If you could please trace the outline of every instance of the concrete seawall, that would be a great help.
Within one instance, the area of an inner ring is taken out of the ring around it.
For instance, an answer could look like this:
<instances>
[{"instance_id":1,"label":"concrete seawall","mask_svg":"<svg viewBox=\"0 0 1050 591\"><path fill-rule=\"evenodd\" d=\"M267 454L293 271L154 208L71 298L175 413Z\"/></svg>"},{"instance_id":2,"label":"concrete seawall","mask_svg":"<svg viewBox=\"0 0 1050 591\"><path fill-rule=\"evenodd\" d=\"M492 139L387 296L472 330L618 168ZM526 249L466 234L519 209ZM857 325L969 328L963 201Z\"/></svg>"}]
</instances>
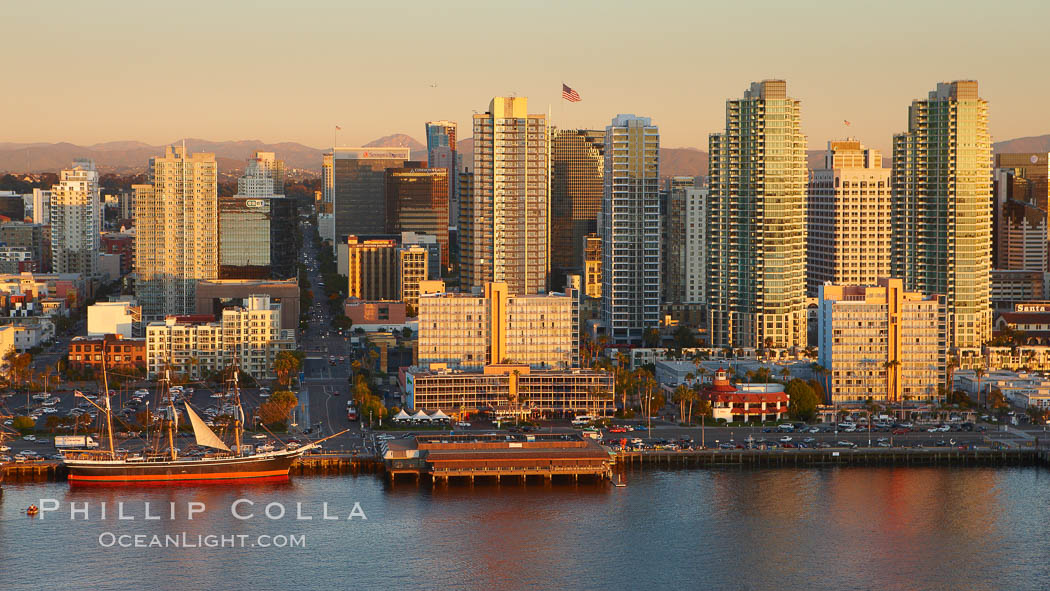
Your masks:
<instances>
[{"instance_id":1,"label":"concrete seawall","mask_svg":"<svg viewBox=\"0 0 1050 591\"><path fill-rule=\"evenodd\" d=\"M857 466L1045 466L1050 465L1046 451L1031 449L1013 449L993 450L987 449L967 450L940 448L903 449L864 449L773 450L720 450L621 452L615 458L617 466L648 467L718 467L723 466L768 467Z\"/></svg>"},{"instance_id":2,"label":"concrete seawall","mask_svg":"<svg viewBox=\"0 0 1050 591\"><path fill-rule=\"evenodd\" d=\"M1050 450L1032 448L992 450L988 449L968 450L937 448L918 449L792 450L718 450L618 452L613 460L616 468L705 468L738 467L747 468L845 466L925 466L960 467L973 466L994 467L1017 466L1050 467ZM290 474L296 476L380 473L385 471L383 462L371 456L348 456L327 454L304 457L291 466ZM3 482L53 482L66 480L66 469L59 461L9 463L2 466Z\"/></svg>"}]
</instances>

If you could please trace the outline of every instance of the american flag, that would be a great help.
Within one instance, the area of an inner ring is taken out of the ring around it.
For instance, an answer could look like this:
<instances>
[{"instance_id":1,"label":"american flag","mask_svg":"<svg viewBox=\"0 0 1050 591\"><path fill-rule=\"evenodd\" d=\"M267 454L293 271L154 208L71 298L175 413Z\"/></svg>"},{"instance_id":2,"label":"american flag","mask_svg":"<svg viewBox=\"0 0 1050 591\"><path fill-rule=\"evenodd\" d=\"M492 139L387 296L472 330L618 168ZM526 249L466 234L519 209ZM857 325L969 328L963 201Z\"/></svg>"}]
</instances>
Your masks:
<instances>
[{"instance_id":1,"label":"american flag","mask_svg":"<svg viewBox=\"0 0 1050 591\"><path fill-rule=\"evenodd\" d=\"M582 100L578 92L563 83L562 98L570 102L579 102Z\"/></svg>"}]
</instances>

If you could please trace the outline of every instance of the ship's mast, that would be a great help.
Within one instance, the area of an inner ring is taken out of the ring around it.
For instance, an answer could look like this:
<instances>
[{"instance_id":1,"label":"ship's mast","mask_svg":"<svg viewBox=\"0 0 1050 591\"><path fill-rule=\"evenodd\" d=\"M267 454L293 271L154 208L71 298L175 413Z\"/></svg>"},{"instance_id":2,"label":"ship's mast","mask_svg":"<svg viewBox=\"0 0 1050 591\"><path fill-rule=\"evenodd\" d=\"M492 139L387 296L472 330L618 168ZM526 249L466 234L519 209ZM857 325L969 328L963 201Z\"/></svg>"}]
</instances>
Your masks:
<instances>
[{"instance_id":1,"label":"ship's mast","mask_svg":"<svg viewBox=\"0 0 1050 591\"><path fill-rule=\"evenodd\" d=\"M108 381L105 360L105 355L103 355L102 365L103 375L103 390L102 394L105 399L105 409L107 432L110 457L116 458L113 434L111 412L111 405L108 386Z\"/></svg>"},{"instance_id":2,"label":"ship's mast","mask_svg":"<svg viewBox=\"0 0 1050 591\"><path fill-rule=\"evenodd\" d=\"M177 459L177 455L175 445L175 435L174 430L177 416L173 398L170 389L170 381L169 370L165 370L165 375L163 380L164 386L162 390L163 394L167 396L170 416L167 422L169 443L170 454L173 461Z\"/></svg>"},{"instance_id":3,"label":"ship's mast","mask_svg":"<svg viewBox=\"0 0 1050 591\"><path fill-rule=\"evenodd\" d=\"M234 419L235 451L236 455L241 455L242 421L243 411L239 394L239 386L238 384L239 370L235 362L233 373L233 386L234 401L236 408L236 415Z\"/></svg>"}]
</instances>

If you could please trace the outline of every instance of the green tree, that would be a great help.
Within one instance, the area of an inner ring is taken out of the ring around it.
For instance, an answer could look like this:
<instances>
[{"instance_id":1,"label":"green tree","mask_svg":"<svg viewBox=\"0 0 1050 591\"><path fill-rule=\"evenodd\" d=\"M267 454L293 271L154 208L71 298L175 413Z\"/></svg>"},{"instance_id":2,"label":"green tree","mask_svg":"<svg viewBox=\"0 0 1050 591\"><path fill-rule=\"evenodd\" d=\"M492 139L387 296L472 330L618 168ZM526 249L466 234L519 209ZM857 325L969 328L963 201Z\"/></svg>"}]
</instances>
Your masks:
<instances>
[{"instance_id":1,"label":"green tree","mask_svg":"<svg viewBox=\"0 0 1050 591\"><path fill-rule=\"evenodd\" d=\"M681 384L674 389L672 396L672 402L679 405L680 415L680 420L685 421L686 417L686 405L689 401L689 394L692 390L684 384Z\"/></svg>"},{"instance_id":2,"label":"green tree","mask_svg":"<svg viewBox=\"0 0 1050 591\"><path fill-rule=\"evenodd\" d=\"M263 423L272 425L285 423L293 409L298 405L298 400L294 392L286 390L278 390L273 393L270 398L259 406L259 416Z\"/></svg>"},{"instance_id":3,"label":"green tree","mask_svg":"<svg viewBox=\"0 0 1050 591\"><path fill-rule=\"evenodd\" d=\"M277 378L279 384L287 386L290 380L290 377L299 371L304 357L303 352L299 351L282 350L276 354L273 364L273 370Z\"/></svg>"},{"instance_id":4,"label":"green tree","mask_svg":"<svg viewBox=\"0 0 1050 591\"><path fill-rule=\"evenodd\" d=\"M693 330L689 327L683 324L679 324L674 333L674 339L675 345L678 349L691 348L696 347L696 339Z\"/></svg>"},{"instance_id":5,"label":"green tree","mask_svg":"<svg viewBox=\"0 0 1050 591\"><path fill-rule=\"evenodd\" d=\"M660 333L658 329L654 328L647 328L643 334L643 341L646 347L651 348L657 348L660 344Z\"/></svg>"},{"instance_id":6,"label":"green tree","mask_svg":"<svg viewBox=\"0 0 1050 591\"><path fill-rule=\"evenodd\" d=\"M790 396L789 405L789 416L797 420L810 421L815 417L817 405L821 402L818 395L809 384L800 379L795 379L790 381L784 391Z\"/></svg>"},{"instance_id":7,"label":"green tree","mask_svg":"<svg viewBox=\"0 0 1050 591\"><path fill-rule=\"evenodd\" d=\"M31 432L35 429L35 420L27 416L19 416L14 418L12 425L13 428L24 434Z\"/></svg>"}]
</instances>

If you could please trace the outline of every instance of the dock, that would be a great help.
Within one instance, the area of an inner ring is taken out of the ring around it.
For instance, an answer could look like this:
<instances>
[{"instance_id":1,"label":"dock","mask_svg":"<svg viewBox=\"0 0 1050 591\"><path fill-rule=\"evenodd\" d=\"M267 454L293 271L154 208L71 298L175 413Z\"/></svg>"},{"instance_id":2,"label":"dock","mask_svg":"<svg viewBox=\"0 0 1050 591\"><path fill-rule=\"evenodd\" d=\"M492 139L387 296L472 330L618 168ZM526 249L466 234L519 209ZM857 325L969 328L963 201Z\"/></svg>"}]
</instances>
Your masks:
<instances>
[{"instance_id":1,"label":"dock","mask_svg":"<svg viewBox=\"0 0 1050 591\"><path fill-rule=\"evenodd\" d=\"M590 439L585 439L575 434L503 435L423 435L408 439L384 442L381 449L385 471L392 484L399 476L411 476L417 483L426 477L434 483L447 483L453 479L470 480L485 479L496 482L509 479L527 483L530 477L550 481L556 478L577 481L581 478L600 481L611 477L613 462L608 450Z\"/></svg>"}]
</instances>

